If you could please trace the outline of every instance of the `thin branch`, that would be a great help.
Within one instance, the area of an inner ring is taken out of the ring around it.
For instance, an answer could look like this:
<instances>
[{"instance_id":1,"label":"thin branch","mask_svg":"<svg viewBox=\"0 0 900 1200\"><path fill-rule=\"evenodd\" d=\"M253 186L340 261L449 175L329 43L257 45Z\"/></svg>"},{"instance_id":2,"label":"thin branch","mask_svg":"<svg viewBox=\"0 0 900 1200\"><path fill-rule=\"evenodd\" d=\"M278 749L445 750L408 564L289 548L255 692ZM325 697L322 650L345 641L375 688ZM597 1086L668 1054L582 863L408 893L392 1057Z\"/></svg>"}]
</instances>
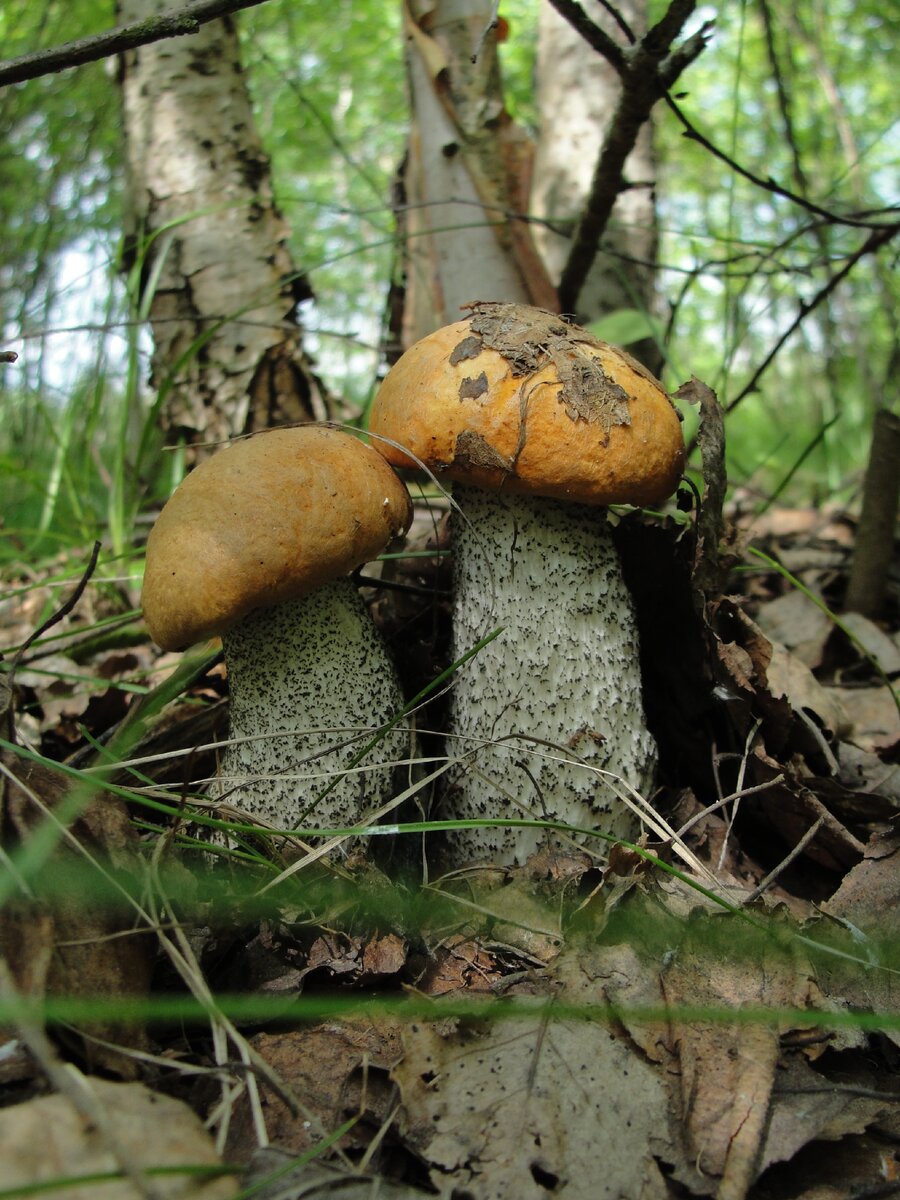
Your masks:
<instances>
[{"instance_id":1,"label":"thin branch","mask_svg":"<svg viewBox=\"0 0 900 1200\"><path fill-rule=\"evenodd\" d=\"M708 23L673 51L669 48L696 7L695 0L672 0L662 18L638 41L610 4L602 4L613 16L631 45L623 49L587 15L578 0L549 0L555 9L616 71L622 82L622 93L599 154L588 199L581 216L559 284L561 311L574 311L619 193L625 189L624 163L656 101L663 98L682 125L685 135L753 184L769 193L783 197L827 223L880 230L888 227L887 223L868 219L865 215L833 212L810 201L771 178L761 178L720 149L694 126L668 92L679 76L704 50L712 28Z\"/></svg>"},{"instance_id":2,"label":"thin branch","mask_svg":"<svg viewBox=\"0 0 900 1200\"><path fill-rule=\"evenodd\" d=\"M576 0L550 0L551 4L556 10L594 50L605 58L620 76L624 77L628 68L626 55L622 48L599 26L595 24Z\"/></svg>"},{"instance_id":3,"label":"thin branch","mask_svg":"<svg viewBox=\"0 0 900 1200\"><path fill-rule=\"evenodd\" d=\"M624 34L628 42L632 44L637 41L637 37L626 19L619 9L607 0L598 0L598 2Z\"/></svg>"},{"instance_id":4,"label":"thin branch","mask_svg":"<svg viewBox=\"0 0 900 1200\"><path fill-rule=\"evenodd\" d=\"M18 649L12 660L9 673L11 678L20 665L24 655L33 643L51 628L72 612L81 598L96 568L101 547L100 542L95 542L92 547L88 563L69 597L27 637Z\"/></svg>"},{"instance_id":5,"label":"thin branch","mask_svg":"<svg viewBox=\"0 0 900 1200\"><path fill-rule=\"evenodd\" d=\"M169 10L146 20L116 27L104 33L81 39L0 63L0 86L18 83L104 58L160 40L197 33L202 25L237 11L256 6L265 0L195 0L181 8Z\"/></svg>"},{"instance_id":6,"label":"thin branch","mask_svg":"<svg viewBox=\"0 0 900 1200\"><path fill-rule=\"evenodd\" d=\"M725 409L726 414L732 412L745 397L756 390L761 377L786 342L793 334L805 318L821 304L838 286L847 276L859 260L869 254L875 253L900 232L900 223L874 230L866 240L853 254L849 256L840 270L836 272L810 301L801 303L794 319L777 341L742 390L728 404Z\"/></svg>"},{"instance_id":7,"label":"thin branch","mask_svg":"<svg viewBox=\"0 0 900 1200\"><path fill-rule=\"evenodd\" d=\"M765 893L792 862L801 855L806 848L814 839L825 822L825 816L821 815L808 829L784 859L771 871L767 874L753 890L742 899L741 903L744 908L753 903Z\"/></svg>"},{"instance_id":8,"label":"thin branch","mask_svg":"<svg viewBox=\"0 0 900 1200\"><path fill-rule=\"evenodd\" d=\"M620 76L622 91L599 153L588 197L577 226L559 285L560 308L564 312L575 311L578 299L600 247L600 242L618 195L625 189L624 164L656 102L663 97L682 71L703 51L710 33L708 24L673 52L672 43L695 8L695 0L673 0L662 19L629 48L623 49L604 31L590 20L576 0L550 0L557 10L593 48L603 55Z\"/></svg>"},{"instance_id":9,"label":"thin branch","mask_svg":"<svg viewBox=\"0 0 900 1200\"><path fill-rule=\"evenodd\" d=\"M645 50L652 58L658 61L668 54L672 44L679 35L684 25L693 12L696 6L695 0L671 0L669 7L657 23L649 29L637 44L637 48Z\"/></svg>"},{"instance_id":10,"label":"thin branch","mask_svg":"<svg viewBox=\"0 0 900 1200\"><path fill-rule=\"evenodd\" d=\"M775 23L768 0L758 0L762 21L769 64L775 88L786 141L790 154L794 178L804 197L809 190L799 147L792 110L791 93L782 71L776 43L775 30ZM787 61L791 63L790 53Z\"/></svg>"},{"instance_id":11,"label":"thin branch","mask_svg":"<svg viewBox=\"0 0 900 1200\"><path fill-rule=\"evenodd\" d=\"M692 124L672 97L667 95L665 99L668 106L682 124L685 138L696 142L736 173L763 190L786 199L809 212L825 219L827 223L867 228L884 229L885 224L858 218L849 213L845 214L830 211L810 201L771 178L762 178L743 166L713 143Z\"/></svg>"},{"instance_id":12,"label":"thin branch","mask_svg":"<svg viewBox=\"0 0 900 1200\"><path fill-rule=\"evenodd\" d=\"M12 692L15 675L25 654L31 645L49 629L59 622L75 608L96 568L101 544L95 541L88 564L72 593L63 603L26 638L13 657L4 676L0 676L0 718L5 722L7 739L11 742L16 742L16 733L13 719Z\"/></svg>"}]
</instances>

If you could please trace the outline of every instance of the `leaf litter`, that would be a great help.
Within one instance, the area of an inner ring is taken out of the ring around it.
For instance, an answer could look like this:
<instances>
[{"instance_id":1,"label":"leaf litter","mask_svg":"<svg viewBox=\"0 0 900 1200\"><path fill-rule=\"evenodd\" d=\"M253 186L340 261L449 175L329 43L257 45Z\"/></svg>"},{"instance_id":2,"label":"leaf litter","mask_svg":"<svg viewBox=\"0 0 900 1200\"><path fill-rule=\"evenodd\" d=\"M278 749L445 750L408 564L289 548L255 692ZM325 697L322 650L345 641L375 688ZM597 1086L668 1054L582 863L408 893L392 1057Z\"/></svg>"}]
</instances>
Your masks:
<instances>
[{"instance_id":1,"label":"leaf litter","mask_svg":"<svg viewBox=\"0 0 900 1200\"><path fill-rule=\"evenodd\" d=\"M522 868L436 882L424 907L402 864L350 865L342 888L309 884L258 917L231 872L236 897L224 911L205 896L205 877L189 857L170 877L186 885L172 904L213 988L282 996L359 995L532 1005L527 1013L399 1019L386 1015L247 1026L248 1058L261 1074L257 1096L236 1064L230 1101L223 1107L210 1037L160 1026L70 1029L59 1050L85 1070L134 1079L182 1098L218 1132L218 1152L249 1165L264 1130L285 1155L314 1152L336 1129L349 1128L286 1194L316 1195L359 1184L458 1197L738 1197L851 1196L895 1182L900 1174L898 946L898 723L884 675L896 672L900 580L893 578L886 622L849 621L855 643L822 610L838 611L853 542L842 514L771 511L760 519L723 511L715 464L721 449L713 421L705 434L707 491L700 538L680 523L630 515L616 533L644 632L648 705L660 746L664 786L655 801L702 869L685 881L620 851L605 866L582 854L540 856ZM19 898L4 911L3 943L18 989L28 994L159 994L177 983L128 912ZM49 758L83 765L137 699L117 689L116 705L67 704L59 683L73 663L102 689L153 668L157 656L145 639L137 645L101 647L39 675L36 645L13 686L31 746ZM167 788L176 804L188 781L212 773L215 756L196 748L213 739L225 692L221 671L211 670L147 727L134 751L146 782ZM71 829L75 842L135 877L161 837L171 855L169 823L113 798L85 809ZM380 594L374 612L388 637L403 628L411 693L430 680L446 643L447 605L439 598L415 608ZM69 790L52 770L24 770L19 754L5 752L4 852L26 843L43 815L34 804L63 805ZM10 1114L24 1113L43 1087L40 1066L14 1053L11 1032L0 1085ZM31 592L5 604L11 644L22 643L37 619ZM427 592L447 562L424 554L396 567ZM743 549L750 540L793 574L821 606ZM162 1148L167 1137L153 1109L142 1122L146 1144ZM70 842L49 860L60 879L78 853ZM110 603L92 583L83 597L93 616ZM78 611L61 622L66 648L80 637ZM425 519L421 549L434 552L442 535ZM479 337L515 339L515 330L493 330L487 314ZM75 1148L59 1157L57 1175L81 1160ZM522 371L534 370L534 350L521 346ZM854 1023L854 1014L882 1016L883 1026ZM677 866L668 845L650 845L649 850ZM440 725L440 696L422 723ZM710 400L699 384L692 396L709 412ZM696 885L712 889L730 908L713 903ZM137 836L127 814L145 821Z\"/></svg>"}]
</instances>

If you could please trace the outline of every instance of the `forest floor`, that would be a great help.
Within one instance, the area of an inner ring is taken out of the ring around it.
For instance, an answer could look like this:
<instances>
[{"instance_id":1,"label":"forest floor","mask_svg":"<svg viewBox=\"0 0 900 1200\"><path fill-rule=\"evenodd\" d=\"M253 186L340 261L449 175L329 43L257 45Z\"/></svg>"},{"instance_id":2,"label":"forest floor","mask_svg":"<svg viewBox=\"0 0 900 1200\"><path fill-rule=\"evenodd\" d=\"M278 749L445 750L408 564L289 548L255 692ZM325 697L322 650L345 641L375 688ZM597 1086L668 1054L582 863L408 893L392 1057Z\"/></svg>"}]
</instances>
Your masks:
<instances>
[{"instance_id":1,"label":"forest floor","mask_svg":"<svg viewBox=\"0 0 900 1200\"><path fill-rule=\"evenodd\" d=\"M16 664L4 754L0 995L9 1018L0 1055L0 1197L53 1179L67 1196L307 1196L674 1197L835 1200L900 1194L900 730L896 686L900 663L900 575L893 574L882 622L840 612L854 543L854 522L840 511L769 509L759 517L731 511L730 556L715 592L700 589L690 524L627 517L617 536L642 629L646 708L660 751L660 788L652 800L674 834L597 856L577 846L541 853L519 869L485 868L436 878L353 855L334 874L318 867L281 875L251 853L218 863L190 846L181 811L192 781L215 772L211 742L226 735L226 678L214 649L185 661L150 644L132 587L93 575L72 609L27 648ZM447 586L446 558L403 559L392 571L420 592L373 592L374 611L411 690L426 684L445 663L448 612L427 593ZM4 579L2 621L6 646L22 646L70 591L88 556ZM88 771L107 752L129 763L96 788ZM27 1003L44 999L54 1020L43 1026ZM111 1174L101 1193L82 1179L99 1172ZM287 843L272 857L280 868L296 859ZM427 719L440 726L440 700Z\"/></svg>"}]
</instances>

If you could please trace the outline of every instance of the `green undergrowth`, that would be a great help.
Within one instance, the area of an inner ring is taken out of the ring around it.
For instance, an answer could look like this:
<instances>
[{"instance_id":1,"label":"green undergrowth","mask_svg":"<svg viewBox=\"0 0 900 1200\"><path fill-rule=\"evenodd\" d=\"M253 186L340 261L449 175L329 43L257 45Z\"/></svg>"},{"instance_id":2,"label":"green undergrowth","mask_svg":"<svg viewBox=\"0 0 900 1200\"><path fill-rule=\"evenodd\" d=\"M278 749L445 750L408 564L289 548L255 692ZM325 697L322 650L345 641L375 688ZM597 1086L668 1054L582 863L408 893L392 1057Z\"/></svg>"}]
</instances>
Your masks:
<instances>
[{"instance_id":1,"label":"green undergrowth","mask_svg":"<svg viewBox=\"0 0 900 1200\"><path fill-rule=\"evenodd\" d=\"M220 939L242 942L261 924L276 930L284 942L302 949L323 929L366 941L392 932L417 954L436 952L451 930L504 945L507 958L528 961L528 952L514 948L536 934L547 945L546 968L567 948L627 944L653 978L665 973L680 956L702 978L742 965L826 977L832 1002L821 1008L779 1004L628 1006L631 1019L784 1023L833 1029L893 1030L900 1028L897 1012L838 1003L845 991L858 996L860 978L868 988L890 988L900 972L900 946L875 926L865 930L823 915L798 924L782 906L759 901L745 908L710 880L702 881L681 867L670 846L653 849L624 843L638 865L629 881L603 874L600 863L563 887L521 871L456 871L423 882L413 870L392 873L348 857L294 871L282 856L278 833L262 834L256 826L219 822L189 804L167 804L3 742L6 760L38 765L63 777L69 788L24 844L9 851L0 886L0 905L13 913L67 911L108 914L132 934L176 922L184 928L204 928ZM472 996L432 997L411 993L415 969L385 979L311 987L273 997L249 979L244 993L214 990L213 1009L232 1020L270 1025L364 1015L401 1019L530 1016L547 999ZM104 1019L168 1025L209 1021L210 1003L185 989L156 994L99 996L87 994L3 998L0 1019L75 1024ZM383 827L290 830L292 836L307 839L362 835L370 840L371 859L384 861L383 848L436 839L447 829L525 824L558 835L573 834L601 852L609 837L556 822L461 821L406 821ZM104 794L127 804L142 835L129 854L109 862L93 848L72 848L64 831ZM622 1010L613 1004L567 1005L564 997L553 1002L553 1015L561 1019L613 1020ZM235 851L193 837L171 838L172 822L195 828L212 826L244 841Z\"/></svg>"}]
</instances>

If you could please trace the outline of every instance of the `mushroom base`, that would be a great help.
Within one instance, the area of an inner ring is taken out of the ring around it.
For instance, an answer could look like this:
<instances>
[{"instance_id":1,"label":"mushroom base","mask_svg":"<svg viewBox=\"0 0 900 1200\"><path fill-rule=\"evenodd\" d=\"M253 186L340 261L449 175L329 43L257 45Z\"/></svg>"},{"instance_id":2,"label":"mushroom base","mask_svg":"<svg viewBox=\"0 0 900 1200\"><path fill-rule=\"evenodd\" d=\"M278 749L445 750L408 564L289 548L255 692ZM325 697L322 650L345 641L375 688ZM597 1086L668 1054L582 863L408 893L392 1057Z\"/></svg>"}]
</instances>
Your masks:
<instances>
[{"instance_id":1,"label":"mushroom base","mask_svg":"<svg viewBox=\"0 0 900 1200\"><path fill-rule=\"evenodd\" d=\"M494 493L456 485L453 495L461 511L453 514L454 573L454 661L500 625L504 630L461 668L454 679L449 752L460 759L444 799L442 815L449 818L548 819L630 840L639 833L639 820L620 798L632 788L645 795L652 782L657 748L645 725L635 615L603 509L526 496ZM485 861L520 863L540 847L566 844L561 836L527 828L480 828L450 833L450 854L454 862ZM573 835L576 841L603 852L607 844L589 835Z\"/></svg>"},{"instance_id":2,"label":"mushroom base","mask_svg":"<svg viewBox=\"0 0 900 1200\"><path fill-rule=\"evenodd\" d=\"M390 799L396 761L409 758L409 733L404 723L386 734L357 764L353 762L381 728L398 715L404 704L397 676L363 601L350 579L339 579L309 595L273 608L256 610L223 636L230 691L231 741L223 755L214 794L278 829L344 827L366 821L372 810Z\"/></svg>"}]
</instances>

